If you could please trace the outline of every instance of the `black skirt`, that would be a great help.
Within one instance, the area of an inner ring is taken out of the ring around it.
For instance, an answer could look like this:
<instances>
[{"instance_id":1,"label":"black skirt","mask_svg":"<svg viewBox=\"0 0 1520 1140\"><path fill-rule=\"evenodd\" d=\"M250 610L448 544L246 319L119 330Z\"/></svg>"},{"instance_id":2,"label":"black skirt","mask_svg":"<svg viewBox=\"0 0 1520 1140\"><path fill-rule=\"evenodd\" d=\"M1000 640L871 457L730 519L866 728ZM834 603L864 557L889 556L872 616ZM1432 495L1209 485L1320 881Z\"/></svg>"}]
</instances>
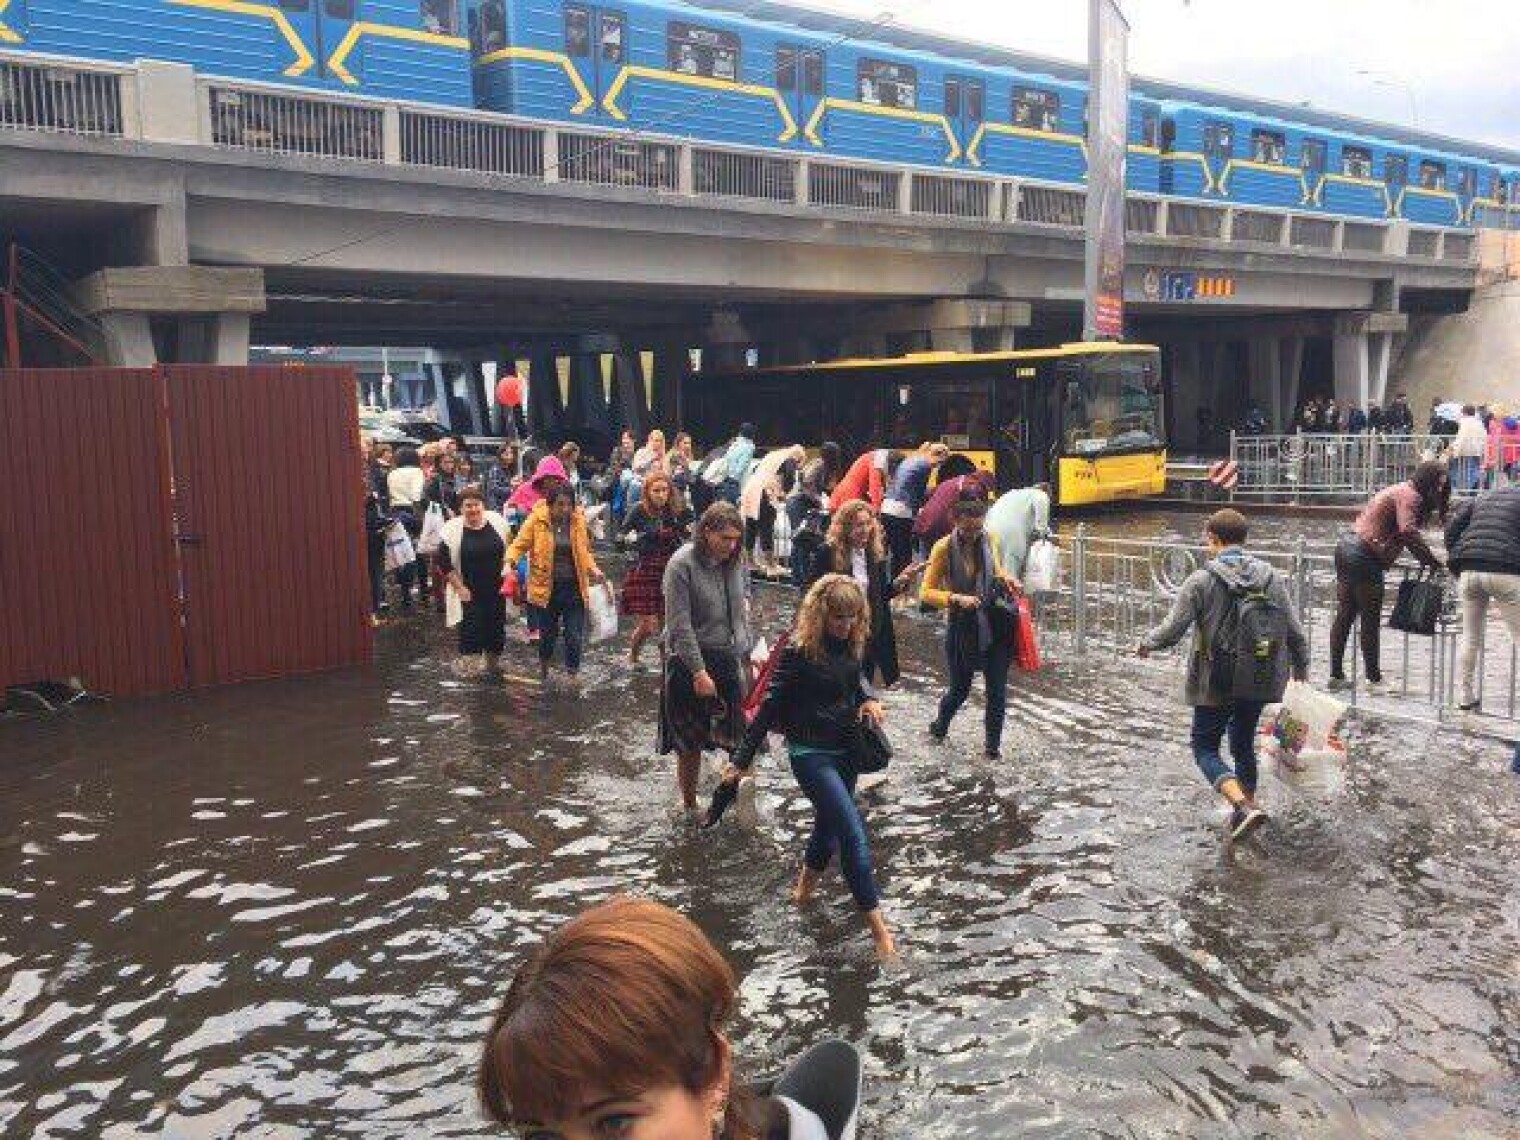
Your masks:
<instances>
[{"instance_id":1,"label":"black skirt","mask_svg":"<svg viewBox=\"0 0 1520 1140\"><path fill-rule=\"evenodd\" d=\"M673 753L688 755L710 750L734 751L742 739L745 727L742 708L744 685L738 660L730 654L704 650L704 663L717 688L716 698L702 698L695 693L693 674L677 655L667 657L662 681L657 751L662 755Z\"/></svg>"}]
</instances>

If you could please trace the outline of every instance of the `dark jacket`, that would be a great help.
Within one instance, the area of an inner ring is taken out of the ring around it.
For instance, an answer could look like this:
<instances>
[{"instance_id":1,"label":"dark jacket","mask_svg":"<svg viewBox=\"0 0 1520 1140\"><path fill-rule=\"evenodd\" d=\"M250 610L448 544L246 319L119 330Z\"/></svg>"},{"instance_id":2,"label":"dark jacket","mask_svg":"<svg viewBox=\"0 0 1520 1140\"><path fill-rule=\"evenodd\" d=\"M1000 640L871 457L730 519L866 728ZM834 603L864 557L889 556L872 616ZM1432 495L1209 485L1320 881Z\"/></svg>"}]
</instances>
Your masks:
<instances>
[{"instance_id":1,"label":"dark jacket","mask_svg":"<svg viewBox=\"0 0 1520 1140\"><path fill-rule=\"evenodd\" d=\"M652 556L667 557L689 539L694 516L688 508L675 515L664 513L653 515L645 511L641 504L625 520L622 542L633 547L636 558L641 559Z\"/></svg>"},{"instance_id":2,"label":"dark jacket","mask_svg":"<svg viewBox=\"0 0 1520 1140\"><path fill-rule=\"evenodd\" d=\"M380 496L371 490L365 497L365 520L367 552L372 559L382 557L386 539L386 533L394 521L387 513Z\"/></svg>"},{"instance_id":3,"label":"dark jacket","mask_svg":"<svg viewBox=\"0 0 1520 1140\"><path fill-rule=\"evenodd\" d=\"M879 683L886 686L895 685L900 676L897 646L890 605L892 599L898 592L887 560L873 561L868 556L867 573L869 582L867 594L872 630L866 653L866 671L868 675L874 672ZM824 542L814 552L803 583L804 592L823 576L835 572L833 548Z\"/></svg>"},{"instance_id":4,"label":"dark jacket","mask_svg":"<svg viewBox=\"0 0 1520 1140\"><path fill-rule=\"evenodd\" d=\"M1455 507L1444 534L1449 563L1458 573L1472 571L1520 576L1520 484L1487 492L1470 501L1464 500Z\"/></svg>"},{"instance_id":5,"label":"dark jacket","mask_svg":"<svg viewBox=\"0 0 1520 1140\"><path fill-rule=\"evenodd\" d=\"M783 649L759 708L732 760L737 767L746 769L753 763L754 753L770 731L781 732L790 743L832 750L847 750L860 707L873 696L863 676L861 662L851 654L847 643L824 637L824 656L818 662L809 658L797 647L790 645Z\"/></svg>"}]
</instances>

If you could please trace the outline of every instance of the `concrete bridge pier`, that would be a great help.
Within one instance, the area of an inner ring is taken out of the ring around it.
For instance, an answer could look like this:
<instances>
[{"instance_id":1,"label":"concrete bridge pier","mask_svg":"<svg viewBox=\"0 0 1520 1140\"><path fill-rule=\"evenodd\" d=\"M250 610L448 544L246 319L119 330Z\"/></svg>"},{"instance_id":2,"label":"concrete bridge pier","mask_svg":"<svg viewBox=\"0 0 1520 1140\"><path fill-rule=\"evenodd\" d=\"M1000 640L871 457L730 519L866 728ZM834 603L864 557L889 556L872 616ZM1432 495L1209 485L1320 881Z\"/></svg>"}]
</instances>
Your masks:
<instances>
[{"instance_id":1,"label":"concrete bridge pier","mask_svg":"<svg viewBox=\"0 0 1520 1140\"><path fill-rule=\"evenodd\" d=\"M104 268L75 283L73 300L81 312L100 326L107 365L143 367L159 363L193 363L247 365L251 316L265 310L263 275L260 269L232 269L183 265Z\"/></svg>"},{"instance_id":2,"label":"concrete bridge pier","mask_svg":"<svg viewBox=\"0 0 1520 1140\"><path fill-rule=\"evenodd\" d=\"M1383 404L1387 402L1387 383L1395 336L1408 330L1408 317L1399 312L1364 312L1342 314L1336 318L1333 335L1334 394L1338 403L1364 407L1370 403Z\"/></svg>"},{"instance_id":3,"label":"concrete bridge pier","mask_svg":"<svg viewBox=\"0 0 1520 1140\"><path fill-rule=\"evenodd\" d=\"M531 355L528 374L527 422L530 435L536 440L543 441L556 438L563 432L566 417L559 376L560 358L552 352L538 352Z\"/></svg>"}]
</instances>

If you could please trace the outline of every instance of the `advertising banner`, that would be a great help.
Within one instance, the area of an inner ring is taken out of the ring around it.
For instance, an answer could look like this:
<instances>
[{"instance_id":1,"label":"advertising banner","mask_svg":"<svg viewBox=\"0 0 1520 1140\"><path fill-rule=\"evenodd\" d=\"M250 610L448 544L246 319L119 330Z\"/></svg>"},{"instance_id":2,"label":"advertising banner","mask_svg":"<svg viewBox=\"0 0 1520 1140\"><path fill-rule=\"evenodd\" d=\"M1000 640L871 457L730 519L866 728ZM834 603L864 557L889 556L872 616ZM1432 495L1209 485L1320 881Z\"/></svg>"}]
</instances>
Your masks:
<instances>
[{"instance_id":1,"label":"advertising banner","mask_svg":"<svg viewBox=\"0 0 1520 1140\"><path fill-rule=\"evenodd\" d=\"M1123 334L1123 288L1125 264L1125 183L1128 107L1127 37L1129 28L1115 0L1090 0L1090 94L1086 228L1084 340L1120 339Z\"/></svg>"}]
</instances>

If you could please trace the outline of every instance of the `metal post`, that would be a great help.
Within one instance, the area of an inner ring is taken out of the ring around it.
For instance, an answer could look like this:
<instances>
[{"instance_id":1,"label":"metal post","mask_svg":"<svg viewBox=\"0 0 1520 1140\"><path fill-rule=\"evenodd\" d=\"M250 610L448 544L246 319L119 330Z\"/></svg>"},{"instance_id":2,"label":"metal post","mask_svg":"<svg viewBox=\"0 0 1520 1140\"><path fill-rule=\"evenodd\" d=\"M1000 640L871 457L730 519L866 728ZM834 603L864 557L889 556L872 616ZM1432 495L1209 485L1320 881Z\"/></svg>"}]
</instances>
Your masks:
<instances>
[{"instance_id":1,"label":"metal post","mask_svg":"<svg viewBox=\"0 0 1520 1140\"><path fill-rule=\"evenodd\" d=\"M1085 613L1087 568L1086 561L1087 528L1085 523L1079 523L1076 532L1073 543L1073 631L1075 655L1080 658L1085 655L1086 641L1086 617Z\"/></svg>"},{"instance_id":2,"label":"metal post","mask_svg":"<svg viewBox=\"0 0 1520 1140\"><path fill-rule=\"evenodd\" d=\"M4 326L8 367L21 368L19 333L15 294L18 283L18 245L12 242L9 249L7 281L3 292L4 310Z\"/></svg>"}]
</instances>

